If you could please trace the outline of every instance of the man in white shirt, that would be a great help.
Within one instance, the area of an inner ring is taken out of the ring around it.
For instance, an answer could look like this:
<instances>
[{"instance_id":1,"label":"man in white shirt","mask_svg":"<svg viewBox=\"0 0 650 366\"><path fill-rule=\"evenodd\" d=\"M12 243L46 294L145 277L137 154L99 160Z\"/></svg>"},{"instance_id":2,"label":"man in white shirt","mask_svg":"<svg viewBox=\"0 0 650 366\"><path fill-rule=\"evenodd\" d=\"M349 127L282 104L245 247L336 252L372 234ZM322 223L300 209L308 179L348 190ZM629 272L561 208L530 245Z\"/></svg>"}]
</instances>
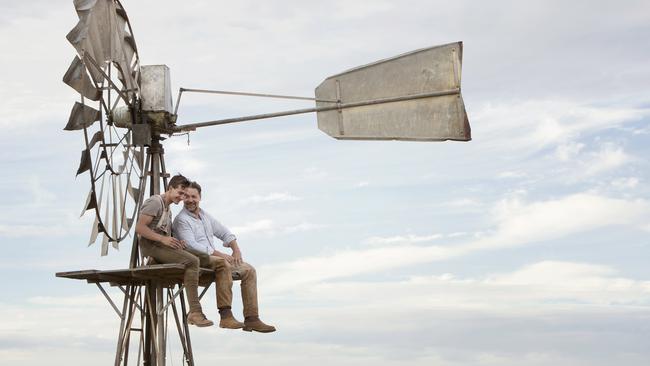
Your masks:
<instances>
[{"instance_id":1,"label":"man in white shirt","mask_svg":"<svg viewBox=\"0 0 650 366\"><path fill-rule=\"evenodd\" d=\"M202 267L207 267L216 271L216 289L217 305L221 319L219 324L221 328L238 329L243 328L244 331L254 331L266 333L275 331L275 327L265 324L259 319L258 308L256 270L249 264L244 262L235 236L223 225L199 207L201 199L201 186L195 182L190 182L185 191L184 208L173 221L173 235L186 245L185 250L199 257ZM234 318L231 309L233 279L241 281L241 288L244 319L243 323ZM224 247L228 247L233 251L230 255L217 250L213 242L215 236L222 241Z\"/></svg>"}]
</instances>

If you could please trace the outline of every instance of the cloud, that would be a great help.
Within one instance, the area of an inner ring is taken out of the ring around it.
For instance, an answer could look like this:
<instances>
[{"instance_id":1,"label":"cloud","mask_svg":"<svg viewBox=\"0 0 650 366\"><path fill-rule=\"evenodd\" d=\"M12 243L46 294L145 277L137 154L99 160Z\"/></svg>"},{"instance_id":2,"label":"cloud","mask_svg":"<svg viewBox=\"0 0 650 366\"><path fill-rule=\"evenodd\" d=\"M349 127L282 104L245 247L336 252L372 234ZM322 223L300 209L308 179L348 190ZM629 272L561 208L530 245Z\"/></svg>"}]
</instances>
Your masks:
<instances>
[{"instance_id":1,"label":"cloud","mask_svg":"<svg viewBox=\"0 0 650 366\"><path fill-rule=\"evenodd\" d=\"M633 177L624 177L622 178L618 178L613 180L611 183L612 186L618 189L631 189L637 187L638 183L640 182L639 178Z\"/></svg>"},{"instance_id":2,"label":"cloud","mask_svg":"<svg viewBox=\"0 0 650 366\"><path fill-rule=\"evenodd\" d=\"M251 234L263 232L271 232L277 229L273 221L268 219L262 219L239 226L232 227L231 232L238 234Z\"/></svg>"},{"instance_id":3,"label":"cloud","mask_svg":"<svg viewBox=\"0 0 650 366\"><path fill-rule=\"evenodd\" d=\"M477 249L494 249L559 238L564 236L597 228L618 225L627 225L639 227L650 216L650 203L642 199L629 200L606 197L591 193L579 193L570 195L557 199L528 203L517 197L507 198L497 203L492 212L496 224L496 228L493 233L475 242L468 244L468 248Z\"/></svg>"},{"instance_id":4,"label":"cloud","mask_svg":"<svg viewBox=\"0 0 650 366\"><path fill-rule=\"evenodd\" d=\"M289 262L264 266L264 271L269 273L267 283L278 292L298 288L306 284L364 274L373 273L406 266L450 259L479 251L492 250L500 250L512 247L527 245L547 240L557 239L573 234L605 227L620 225L644 228L650 218L650 203L644 200L629 200L606 197L590 193L582 193L544 201L526 202L518 197L510 197L497 202L493 208L491 215L494 221L494 229L468 241L453 245L423 246L414 244L437 239L439 234L433 234L429 236L416 236L372 237L363 242L372 245L385 245L379 248L341 250L332 254L302 258Z\"/></svg>"},{"instance_id":5,"label":"cloud","mask_svg":"<svg viewBox=\"0 0 650 366\"><path fill-rule=\"evenodd\" d=\"M526 174L522 172L512 171L505 171L498 174L497 177L503 179L508 179L521 178L526 176Z\"/></svg>"},{"instance_id":6,"label":"cloud","mask_svg":"<svg viewBox=\"0 0 650 366\"><path fill-rule=\"evenodd\" d=\"M298 201L302 199L287 192L273 192L265 195L254 195L250 197L246 198L241 201L244 203L270 203L287 202Z\"/></svg>"},{"instance_id":7,"label":"cloud","mask_svg":"<svg viewBox=\"0 0 650 366\"><path fill-rule=\"evenodd\" d=\"M273 236L281 234L290 234L300 232L305 232L320 229L327 226L324 225L306 222L302 222L297 224L282 226L269 219L263 219L244 224L245 225L233 227L231 231L236 235L266 235Z\"/></svg>"},{"instance_id":8,"label":"cloud","mask_svg":"<svg viewBox=\"0 0 650 366\"><path fill-rule=\"evenodd\" d=\"M324 228L327 226L325 225L317 224L306 222L304 222L293 226L289 226L282 229L282 232L290 234L290 233L303 232L311 231Z\"/></svg>"},{"instance_id":9,"label":"cloud","mask_svg":"<svg viewBox=\"0 0 650 366\"><path fill-rule=\"evenodd\" d=\"M363 244L370 245L380 245L382 246L394 244L413 244L434 241L444 236L440 234L436 234L421 236L411 234L405 236L377 237L377 236L368 238L363 241Z\"/></svg>"},{"instance_id":10,"label":"cloud","mask_svg":"<svg viewBox=\"0 0 650 366\"><path fill-rule=\"evenodd\" d=\"M587 162L585 173L587 176L591 176L615 169L633 160L628 154L626 154L622 147L611 144L605 144L600 150L592 155L590 161Z\"/></svg>"},{"instance_id":11,"label":"cloud","mask_svg":"<svg viewBox=\"0 0 650 366\"><path fill-rule=\"evenodd\" d=\"M518 103L498 104L493 103L484 105L473 112L473 120L482 122L477 127L476 134L480 134L487 145L495 149L504 150L524 150L530 153L547 147L558 146L556 153L560 159L567 159L581 150L582 146L574 140L584 134L594 134L600 131L618 128L627 123L633 122L650 116L650 109L630 107L592 106L569 101L537 100L531 100Z\"/></svg>"}]
</instances>

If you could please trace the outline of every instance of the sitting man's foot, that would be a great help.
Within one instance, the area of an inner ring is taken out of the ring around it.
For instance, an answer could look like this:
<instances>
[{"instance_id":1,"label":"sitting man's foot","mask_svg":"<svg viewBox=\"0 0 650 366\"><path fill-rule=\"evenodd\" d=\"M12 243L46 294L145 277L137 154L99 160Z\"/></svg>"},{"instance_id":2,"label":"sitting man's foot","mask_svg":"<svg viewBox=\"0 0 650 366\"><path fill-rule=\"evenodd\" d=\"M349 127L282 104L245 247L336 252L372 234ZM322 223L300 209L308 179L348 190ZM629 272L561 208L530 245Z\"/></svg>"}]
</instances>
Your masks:
<instances>
[{"instance_id":1,"label":"sitting man's foot","mask_svg":"<svg viewBox=\"0 0 650 366\"><path fill-rule=\"evenodd\" d=\"M187 317L188 324L195 325L198 327L206 327L211 326L214 324L211 320L207 319L205 315L201 312L190 312Z\"/></svg>"},{"instance_id":2,"label":"sitting man's foot","mask_svg":"<svg viewBox=\"0 0 650 366\"><path fill-rule=\"evenodd\" d=\"M252 317L247 317L245 318L243 330L249 332L254 331L264 333L268 333L276 331L275 327L271 325L268 325L263 322L256 316Z\"/></svg>"},{"instance_id":3,"label":"sitting man's foot","mask_svg":"<svg viewBox=\"0 0 650 366\"><path fill-rule=\"evenodd\" d=\"M233 315L231 310L229 307L225 308L226 307L219 309L220 319L219 328L235 329L239 329L243 328L244 324L236 319Z\"/></svg>"}]
</instances>

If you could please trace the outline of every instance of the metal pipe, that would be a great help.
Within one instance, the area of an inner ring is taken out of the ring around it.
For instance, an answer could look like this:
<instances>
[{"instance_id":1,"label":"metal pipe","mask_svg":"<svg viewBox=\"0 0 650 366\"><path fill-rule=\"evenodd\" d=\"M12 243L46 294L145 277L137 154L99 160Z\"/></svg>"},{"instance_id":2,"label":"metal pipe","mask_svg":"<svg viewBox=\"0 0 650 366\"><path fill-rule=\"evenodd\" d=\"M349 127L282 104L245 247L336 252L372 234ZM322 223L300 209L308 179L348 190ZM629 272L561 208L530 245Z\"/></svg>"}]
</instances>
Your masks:
<instances>
[{"instance_id":1,"label":"metal pipe","mask_svg":"<svg viewBox=\"0 0 650 366\"><path fill-rule=\"evenodd\" d=\"M179 97L178 99L180 100L180 93L185 92L205 93L214 94L236 95L243 96L262 97L284 99L301 100L305 100L323 102L335 103L338 101L332 100L325 100L314 98L308 97L294 96L273 94L255 93L246 92L226 91L218 90L196 89L180 88Z\"/></svg>"},{"instance_id":2,"label":"metal pipe","mask_svg":"<svg viewBox=\"0 0 650 366\"><path fill-rule=\"evenodd\" d=\"M365 101L345 103L339 105L292 110L272 113L255 115L211 121L187 124L174 127L174 132L194 131L196 128L242 122L253 120L272 118L291 115L319 112L358 107L363 106L397 102L401 101L460 94L460 89L454 89L446 91L418 94Z\"/></svg>"}]
</instances>

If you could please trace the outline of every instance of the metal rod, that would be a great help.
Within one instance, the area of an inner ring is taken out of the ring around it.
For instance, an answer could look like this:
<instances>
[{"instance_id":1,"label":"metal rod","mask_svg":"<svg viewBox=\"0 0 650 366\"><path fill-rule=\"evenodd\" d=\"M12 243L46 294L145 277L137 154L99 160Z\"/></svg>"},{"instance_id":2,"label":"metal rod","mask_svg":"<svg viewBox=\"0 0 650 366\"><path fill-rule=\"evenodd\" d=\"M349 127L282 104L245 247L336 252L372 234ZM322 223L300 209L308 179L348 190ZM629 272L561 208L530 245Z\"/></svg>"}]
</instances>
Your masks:
<instances>
[{"instance_id":1,"label":"metal rod","mask_svg":"<svg viewBox=\"0 0 650 366\"><path fill-rule=\"evenodd\" d=\"M326 100L308 97L272 94L256 93L247 92L227 91L218 90L196 89L180 88L179 97L178 99L180 100L180 92L187 92L204 93L215 94L234 95L245 96L260 97L273 98L284 99L301 100L305 100L323 102L335 103L338 101L332 100Z\"/></svg>"},{"instance_id":2,"label":"metal rod","mask_svg":"<svg viewBox=\"0 0 650 366\"><path fill-rule=\"evenodd\" d=\"M97 286L103 294L115 311L119 317L123 320L123 315L121 314L119 310L110 297L101 285L100 283L96 283Z\"/></svg>"},{"instance_id":3,"label":"metal rod","mask_svg":"<svg viewBox=\"0 0 650 366\"><path fill-rule=\"evenodd\" d=\"M98 72L102 74L102 75L125 102L126 104L130 105L130 103L128 97L121 92L118 87L114 84L110 78L110 76L106 74L96 62L93 58L84 53L84 59L88 60L95 68ZM110 107L110 102L109 105Z\"/></svg>"},{"instance_id":4,"label":"metal rod","mask_svg":"<svg viewBox=\"0 0 650 366\"><path fill-rule=\"evenodd\" d=\"M201 300L204 295L209 289L211 286L212 282L211 282L206 286L205 287L199 296L199 300Z\"/></svg>"},{"instance_id":5,"label":"metal rod","mask_svg":"<svg viewBox=\"0 0 650 366\"><path fill-rule=\"evenodd\" d=\"M180 296L181 313L183 318L182 320L183 324L184 332L186 339L188 351L188 366L194 366L193 352L192 348L189 328L187 320L187 310L185 304L185 296Z\"/></svg>"},{"instance_id":6,"label":"metal rod","mask_svg":"<svg viewBox=\"0 0 650 366\"><path fill-rule=\"evenodd\" d=\"M119 366L121 362L124 347L125 333L128 333L128 331L125 332L126 328L126 324L127 316L122 316L121 319L116 350L116 354L114 364L115 366ZM124 297L122 310L122 314L126 315L130 298L126 292L122 288L120 285L120 289L124 292Z\"/></svg>"},{"instance_id":7,"label":"metal rod","mask_svg":"<svg viewBox=\"0 0 650 366\"><path fill-rule=\"evenodd\" d=\"M291 115L319 112L358 107L363 106L380 104L433 97L437 97L451 95L460 94L460 89L447 90L447 91L409 95L405 96L387 98L374 100L346 103L339 105L301 109L272 113L255 115L211 121L187 124L174 127L174 132L178 132L191 131L197 128L234 123L255 120L272 118Z\"/></svg>"},{"instance_id":8,"label":"metal rod","mask_svg":"<svg viewBox=\"0 0 650 366\"><path fill-rule=\"evenodd\" d=\"M178 295L182 293L183 285L181 285L180 289L173 294L173 296L171 296L171 299L168 299L167 304L163 306L159 313L159 315L167 311L167 309L173 302Z\"/></svg>"},{"instance_id":9,"label":"metal rod","mask_svg":"<svg viewBox=\"0 0 650 366\"><path fill-rule=\"evenodd\" d=\"M185 334L184 333L184 329L181 323L180 317L179 317L177 308L174 299L174 301L171 302L172 308L173 313L177 328L177 329L183 350L185 359L188 359L188 355L189 351L187 347ZM179 293L183 289L182 285L179 285Z\"/></svg>"}]
</instances>

